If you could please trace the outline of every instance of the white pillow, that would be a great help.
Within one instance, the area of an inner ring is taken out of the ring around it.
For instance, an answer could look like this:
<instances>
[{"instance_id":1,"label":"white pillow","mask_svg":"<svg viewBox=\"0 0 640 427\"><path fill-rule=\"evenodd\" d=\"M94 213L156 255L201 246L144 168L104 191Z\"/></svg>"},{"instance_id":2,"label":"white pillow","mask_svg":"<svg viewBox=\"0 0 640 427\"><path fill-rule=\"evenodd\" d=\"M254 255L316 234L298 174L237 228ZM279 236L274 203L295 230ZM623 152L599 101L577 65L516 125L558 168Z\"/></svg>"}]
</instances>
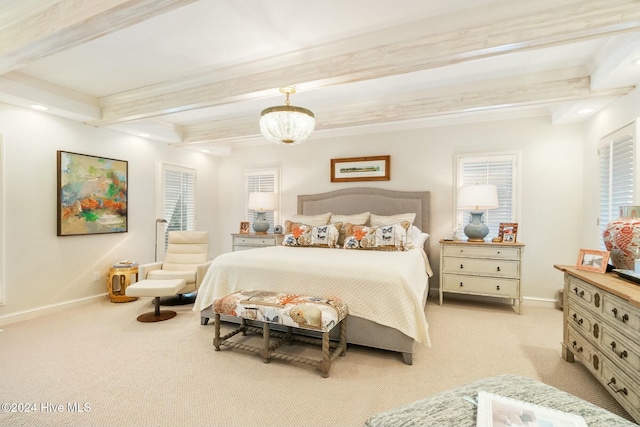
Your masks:
<instances>
[{"instance_id":1,"label":"white pillow","mask_svg":"<svg viewBox=\"0 0 640 427\"><path fill-rule=\"evenodd\" d=\"M404 213L388 216L382 216L374 214L370 214L370 220L371 226L375 228L387 225L397 224L403 221L409 221L412 225L414 221L417 214L413 213Z\"/></svg>"},{"instance_id":2,"label":"white pillow","mask_svg":"<svg viewBox=\"0 0 640 427\"><path fill-rule=\"evenodd\" d=\"M370 212L364 212L364 213L349 215L338 215L332 214L331 216L330 223L340 222L344 224L349 223L356 225L366 225L367 221L368 221L370 216Z\"/></svg>"},{"instance_id":3,"label":"white pillow","mask_svg":"<svg viewBox=\"0 0 640 427\"><path fill-rule=\"evenodd\" d=\"M292 222L301 223L307 225L316 226L327 225L331 217L331 212L317 215L294 215L292 218Z\"/></svg>"},{"instance_id":4,"label":"white pillow","mask_svg":"<svg viewBox=\"0 0 640 427\"><path fill-rule=\"evenodd\" d=\"M427 233L422 232L419 228L414 225L411 230L413 244L417 247L423 249L424 249L424 245L429 237L429 234Z\"/></svg>"}]
</instances>

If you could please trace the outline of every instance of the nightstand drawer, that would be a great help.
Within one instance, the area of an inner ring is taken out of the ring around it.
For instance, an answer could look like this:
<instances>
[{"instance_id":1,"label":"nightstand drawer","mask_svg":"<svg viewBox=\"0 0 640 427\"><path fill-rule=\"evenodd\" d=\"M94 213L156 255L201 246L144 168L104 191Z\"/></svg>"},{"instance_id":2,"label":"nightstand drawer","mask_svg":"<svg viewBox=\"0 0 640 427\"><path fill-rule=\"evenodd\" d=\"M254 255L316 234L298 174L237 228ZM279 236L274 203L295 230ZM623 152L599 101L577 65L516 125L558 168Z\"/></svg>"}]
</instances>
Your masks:
<instances>
[{"instance_id":1,"label":"nightstand drawer","mask_svg":"<svg viewBox=\"0 0 640 427\"><path fill-rule=\"evenodd\" d=\"M272 246L276 246L276 238L267 236L263 237L246 237L234 236L233 241L233 246L253 246L257 247Z\"/></svg>"},{"instance_id":2,"label":"nightstand drawer","mask_svg":"<svg viewBox=\"0 0 640 427\"><path fill-rule=\"evenodd\" d=\"M519 279L506 279L487 277L470 276L455 274L443 274L443 291L450 292L508 297L516 298L519 294L518 290L519 284Z\"/></svg>"},{"instance_id":3,"label":"nightstand drawer","mask_svg":"<svg viewBox=\"0 0 640 427\"><path fill-rule=\"evenodd\" d=\"M519 277L519 261L501 260L466 258L444 257L442 264L444 273L473 274L490 275L500 277Z\"/></svg>"},{"instance_id":4,"label":"nightstand drawer","mask_svg":"<svg viewBox=\"0 0 640 427\"><path fill-rule=\"evenodd\" d=\"M520 260L520 249L516 247L504 247L480 246L466 245L452 244L444 246L443 255L446 257L461 257L486 258L507 259Z\"/></svg>"}]
</instances>

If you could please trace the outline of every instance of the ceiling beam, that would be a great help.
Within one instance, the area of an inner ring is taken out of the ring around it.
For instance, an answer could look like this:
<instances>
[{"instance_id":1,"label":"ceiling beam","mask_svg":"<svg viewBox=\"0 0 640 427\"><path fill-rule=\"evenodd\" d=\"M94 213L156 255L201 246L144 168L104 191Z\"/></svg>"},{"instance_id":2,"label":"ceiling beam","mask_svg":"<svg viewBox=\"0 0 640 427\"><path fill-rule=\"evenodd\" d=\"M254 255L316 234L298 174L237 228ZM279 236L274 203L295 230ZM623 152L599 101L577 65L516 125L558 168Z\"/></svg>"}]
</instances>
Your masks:
<instances>
[{"instance_id":1,"label":"ceiling beam","mask_svg":"<svg viewBox=\"0 0 640 427\"><path fill-rule=\"evenodd\" d=\"M62 0L44 9L28 15L2 28L2 37L0 37L0 75L11 71L37 59L45 57L116 31L158 15L193 2L193 0Z\"/></svg>"},{"instance_id":2,"label":"ceiling beam","mask_svg":"<svg viewBox=\"0 0 640 427\"><path fill-rule=\"evenodd\" d=\"M315 88L360 81L425 70L458 63L531 49L581 41L640 29L640 0L574 0L562 2L531 14L531 10L519 11L520 15L505 16L505 10L496 10L497 20L490 23L431 34L409 40L395 42L362 50L271 69L225 80L202 83L202 75L196 76L190 86L188 80L181 80L178 87L172 82L101 98L102 119L90 124L102 126L251 99L262 98L275 88L292 84L307 88ZM455 15L423 21L423 28L441 27L445 17L455 23Z\"/></svg>"},{"instance_id":3,"label":"ceiling beam","mask_svg":"<svg viewBox=\"0 0 640 427\"><path fill-rule=\"evenodd\" d=\"M364 105L342 106L337 110L315 111L316 119L316 131L349 127L437 117L455 114L519 107L547 106L551 103L592 98L626 95L633 87L596 91L590 91L590 77L573 77L549 81L541 81L537 75L530 75L515 84L504 85L504 80L491 83L486 81L482 86L482 90L445 88L422 93L421 96L408 100L391 101L382 106L378 104ZM219 121L183 127L183 141L180 145L190 145L215 141L240 139L259 135L258 120L254 117Z\"/></svg>"}]
</instances>

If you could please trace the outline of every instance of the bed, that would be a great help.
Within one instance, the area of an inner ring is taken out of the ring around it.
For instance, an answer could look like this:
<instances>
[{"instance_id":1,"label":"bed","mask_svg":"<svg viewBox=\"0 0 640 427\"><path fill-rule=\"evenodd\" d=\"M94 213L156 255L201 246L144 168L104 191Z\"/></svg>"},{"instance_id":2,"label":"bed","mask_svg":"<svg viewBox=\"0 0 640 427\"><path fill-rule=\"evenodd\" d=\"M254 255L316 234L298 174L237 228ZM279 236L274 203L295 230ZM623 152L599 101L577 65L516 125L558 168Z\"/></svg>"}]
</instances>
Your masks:
<instances>
[{"instance_id":1,"label":"bed","mask_svg":"<svg viewBox=\"0 0 640 427\"><path fill-rule=\"evenodd\" d=\"M405 364L411 364L414 344L430 345L424 308L428 294L428 278L432 275L428 260L428 240L423 247L401 252L371 251L306 247L272 247L222 254L214 260L198 291L194 310L201 310L202 324L214 317L211 307L214 299L241 289L259 289L322 296L338 296L349 305L348 338L349 343L402 353ZM429 192L408 192L369 188L348 188L320 194L298 196L297 212L301 215L316 215L328 212L344 215L352 215L367 212L385 216L403 213L416 213L414 225L427 233L429 229ZM235 320L223 316L223 320Z\"/></svg>"}]
</instances>

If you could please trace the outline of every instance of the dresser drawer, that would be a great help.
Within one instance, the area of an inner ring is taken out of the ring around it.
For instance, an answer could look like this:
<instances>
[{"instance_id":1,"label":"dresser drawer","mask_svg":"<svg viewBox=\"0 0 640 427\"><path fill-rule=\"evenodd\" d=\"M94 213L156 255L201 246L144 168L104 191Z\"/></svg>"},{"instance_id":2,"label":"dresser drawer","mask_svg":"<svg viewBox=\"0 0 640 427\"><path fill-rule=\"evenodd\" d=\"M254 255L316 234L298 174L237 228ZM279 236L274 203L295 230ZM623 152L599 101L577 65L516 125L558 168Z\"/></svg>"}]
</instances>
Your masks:
<instances>
[{"instance_id":1,"label":"dresser drawer","mask_svg":"<svg viewBox=\"0 0 640 427\"><path fill-rule=\"evenodd\" d=\"M508 297L515 298L519 295L518 291L519 283L519 279L506 279L486 277L481 277L452 274L443 274L443 290L446 292L451 292L475 294Z\"/></svg>"},{"instance_id":2,"label":"dresser drawer","mask_svg":"<svg viewBox=\"0 0 640 427\"><path fill-rule=\"evenodd\" d=\"M609 327L605 325L602 331L602 338L601 343L603 354L608 357L616 360L625 371L631 371L640 374L640 351L637 346L621 336Z\"/></svg>"},{"instance_id":3,"label":"dresser drawer","mask_svg":"<svg viewBox=\"0 0 640 427\"><path fill-rule=\"evenodd\" d=\"M640 339L640 313L638 309L633 307L625 301L610 294L603 295L603 314L605 318L615 323L620 328L627 331Z\"/></svg>"},{"instance_id":4,"label":"dresser drawer","mask_svg":"<svg viewBox=\"0 0 640 427\"><path fill-rule=\"evenodd\" d=\"M602 377L603 382L611 392L629 412L636 420L640 414L640 398L637 387L637 383L630 378L620 370L612 363L604 358L602 369Z\"/></svg>"},{"instance_id":5,"label":"dresser drawer","mask_svg":"<svg viewBox=\"0 0 640 427\"><path fill-rule=\"evenodd\" d=\"M276 237L249 237L233 236L233 246L249 246L253 247L276 246Z\"/></svg>"},{"instance_id":6,"label":"dresser drawer","mask_svg":"<svg viewBox=\"0 0 640 427\"><path fill-rule=\"evenodd\" d=\"M520 260L520 249L515 247L511 248L500 247L482 246L452 245L446 245L444 248L443 255L447 256L487 258L505 259Z\"/></svg>"},{"instance_id":7,"label":"dresser drawer","mask_svg":"<svg viewBox=\"0 0 640 427\"><path fill-rule=\"evenodd\" d=\"M568 328L568 341L567 345L573 354L575 356L582 361L583 364L592 370L598 371L599 367L592 364L592 358L593 354L590 346L584 338L572 328Z\"/></svg>"},{"instance_id":8,"label":"dresser drawer","mask_svg":"<svg viewBox=\"0 0 640 427\"><path fill-rule=\"evenodd\" d=\"M571 278L569 282L569 291L568 293L569 297L582 302L589 306L593 306L596 308L600 308L601 304L599 293L597 298L595 296L597 293L597 289L591 285L579 279ZM597 306L595 302L596 299L597 299Z\"/></svg>"},{"instance_id":9,"label":"dresser drawer","mask_svg":"<svg viewBox=\"0 0 640 427\"><path fill-rule=\"evenodd\" d=\"M478 274L505 277L519 277L520 261L498 260L488 259L466 258L445 257L443 260L443 272L447 273L472 274Z\"/></svg>"},{"instance_id":10,"label":"dresser drawer","mask_svg":"<svg viewBox=\"0 0 640 427\"><path fill-rule=\"evenodd\" d=\"M567 306L568 321L575 329L580 330L587 336L593 336L593 327L594 321L592 316L579 309L574 305L569 304L568 308Z\"/></svg>"}]
</instances>

